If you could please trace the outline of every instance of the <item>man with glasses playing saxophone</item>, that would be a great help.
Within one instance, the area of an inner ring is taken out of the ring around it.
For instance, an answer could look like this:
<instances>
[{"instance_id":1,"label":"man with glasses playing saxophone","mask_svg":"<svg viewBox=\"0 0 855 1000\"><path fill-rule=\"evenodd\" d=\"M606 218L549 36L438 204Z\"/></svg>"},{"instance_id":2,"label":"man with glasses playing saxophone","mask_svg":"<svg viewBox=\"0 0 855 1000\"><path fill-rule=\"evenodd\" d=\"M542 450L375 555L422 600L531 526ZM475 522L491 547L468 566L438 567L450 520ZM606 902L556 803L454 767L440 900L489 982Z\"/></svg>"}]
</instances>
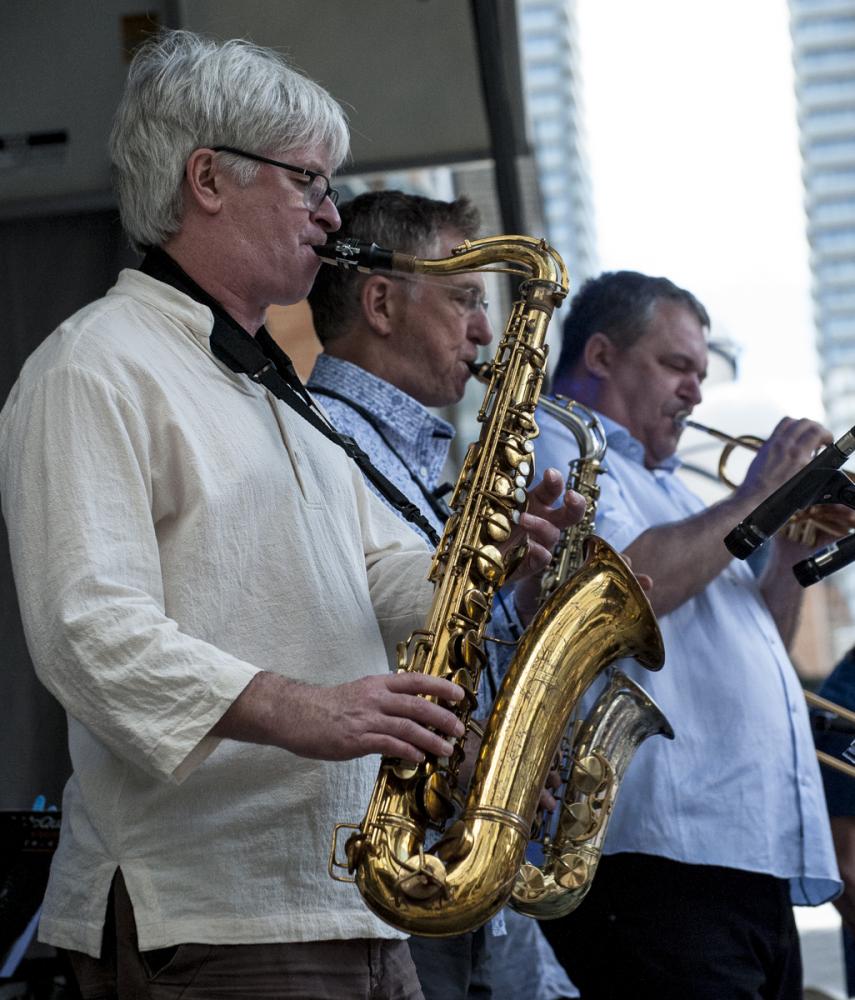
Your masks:
<instances>
[{"instance_id":1,"label":"man with glasses playing saxophone","mask_svg":"<svg viewBox=\"0 0 855 1000\"><path fill-rule=\"evenodd\" d=\"M67 951L85 998L250 997L416 1000L422 996L403 936L370 914L356 891L333 883L326 870L330 834L340 814L357 814L370 795L379 752L413 761L449 754L464 727L451 709L464 692L446 679L386 669L396 642L422 624L430 606L429 551L365 487L356 452L329 427L263 326L266 308L304 299L321 264L313 249L340 226L329 177L347 155L348 131L342 109L324 90L289 67L278 53L241 41L217 43L186 32L167 32L137 50L114 125L111 154L123 225L145 257L140 268L124 270L111 291L64 322L28 360L0 416L0 484L25 632L38 675L66 708L74 773L64 792L62 832L41 916L41 939ZM510 543L529 542L528 568L537 569L577 509L565 505L543 517L524 513Z\"/></svg>"},{"instance_id":2,"label":"man with glasses playing saxophone","mask_svg":"<svg viewBox=\"0 0 855 1000\"><path fill-rule=\"evenodd\" d=\"M839 883L804 698L785 648L795 632L802 592L789 568L807 553L801 545L777 536L759 580L746 565L732 560L722 541L727 532L832 438L826 429L809 420L782 420L754 459L743 482L730 497L708 508L676 477L680 416L699 404L707 365L708 314L696 297L667 280L621 270L586 281L571 302L553 389L595 410L605 428L608 444L596 522L597 533L631 558L634 571L654 577L651 599L667 648L664 670L642 675L632 663L622 667L648 690L674 726L675 741L652 740L641 747L624 778L591 892L573 914L541 925L584 998L596 1000L740 1000L801 997L801 960L791 904L816 905L837 895ZM538 462L560 467L578 454L573 437L546 413L539 413Z\"/></svg>"},{"instance_id":3,"label":"man with glasses playing saxophone","mask_svg":"<svg viewBox=\"0 0 855 1000\"><path fill-rule=\"evenodd\" d=\"M323 268L309 296L316 331L323 346L308 384L339 430L353 436L374 462L423 513L438 533L447 519L439 485L455 429L428 407L447 407L460 402L479 350L492 341L483 276L473 273L440 278L391 274L361 274L354 269ZM509 910L476 931L450 939L410 938L410 945L426 1000L458 1000L525 995L532 1000L549 1000L577 995L534 922ZM363 193L340 207L343 235L426 258L446 257L459 243L478 236L479 212L465 197L449 202L393 191ZM487 715L513 647L488 644L489 664L480 681L479 716ZM519 637L521 623L510 599L495 606L490 633L510 643ZM531 585L531 598L534 602L538 587Z\"/></svg>"}]
</instances>

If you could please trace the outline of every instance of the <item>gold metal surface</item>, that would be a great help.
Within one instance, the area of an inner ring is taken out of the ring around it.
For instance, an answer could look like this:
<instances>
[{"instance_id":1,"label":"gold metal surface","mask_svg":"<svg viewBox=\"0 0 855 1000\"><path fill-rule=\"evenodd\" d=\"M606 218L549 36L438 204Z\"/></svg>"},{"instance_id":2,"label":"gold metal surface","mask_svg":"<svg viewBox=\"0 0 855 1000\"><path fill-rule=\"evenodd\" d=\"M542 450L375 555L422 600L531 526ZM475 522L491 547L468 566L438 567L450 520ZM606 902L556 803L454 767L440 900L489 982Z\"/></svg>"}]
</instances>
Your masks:
<instances>
[{"instance_id":1,"label":"gold metal surface","mask_svg":"<svg viewBox=\"0 0 855 1000\"><path fill-rule=\"evenodd\" d=\"M434 556L429 576L436 588L425 628L412 634L399 649L399 668L450 678L465 668L475 691L484 659L484 635L494 597L520 553L504 553L497 546L525 507L525 489L533 473L531 439L538 433L533 415L539 397L546 359L545 334L554 309L568 293L567 272L559 255L543 241L524 236L497 236L463 243L446 258L431 261L394 253L393 267L424 274L461 274L506 261L525 276L489 372L489 383L478 417L482 426L479 439L469 446L451 501L452 513ZM381 918L401 929L434 936L454 935L481 925L504 904L515 879L545 772L522 794L521 785L534 778L518 750L530 737L534 716L523 712L523 729L512 735L495 712L489 722L463 815L433 852L426 854L423 845L428 827L443 828L437 815L446 796L458 796L458 772L465 735L448 762L429 758L410 775L402 774L395 761L384 758L361 828L346 844L347 863L367 904ZM475 703L474 696L455 708L468 730ZM538 684L547 682L550 672L539 662ZM507 771L516 767L520 771L509 791ZM341 866L332 851L330 873ZM437 773L447 783L439 791Z\"/></svg>"},{"instance_id":2,"label":"gold metal surface","mask_svg":"<svg viewBox=\"0 0 855 1000\"><path fill-rule=\"evenodd\" d=\"M563 736L557 745L562 788L556 794L559 801L558 820L554 833L545 822L539 836L545 860L540 868L524 863L514 888L509 905L525 915L545 919L566 915L576 907L587 892L596 872L610 814L623 774L640 742L655 734L674 736L662 712L640 687L619 674L603 692L583 722L574 724L572 736ZM648 647L641 661L654 669L662 666L662 652L658 658L649 655L655 644L661 652L661 638L652 610L633 576L617 556L593 532L600 489L598 484L607 448L605 429L594 412L576 401L561 396L542 400L539 405L570 432L578 444L579 457L570 464L567 485L584 496L587 504L583 520L562 532L542 581L540 599L546 601L577 574L587 558L611 567L610 572L634 593L626 609L631 618L625 620L616 606L611 610L614 630L629 629L630 641L613 648L602 647L599 668L591 677L623 655L634 656L633 645L642 634Z\"/></svg>"},{"instance_id":3,"label":"gold metal surface","mask_svg":"<svg viewBox=\"0 0 855 1000\"><path fill-rule=\"evenodd\" d=\"M583 561L566 581L556 584L521 639L486 725L474 773L460 816L428 854L424 848L427 830L443 828L449 803L461 799L458 773L465 735L447 762L430 757L415 769L384 757L364 818L345 845L346 863L337 861L335 844L330 859L330 873L347 866L368 906L382 919L404 931L438 937L460 934L486 923L507 901L517 881L542 788L577 702L599 673L618 658L631 655L653 670L661 667L664 655L661 637L645 595L622 559L598 538L589 539ZM454 679L464 669L475 692L485 658L482 645L493 599L519 554L498 549L496 533L517 520L526 500L523 487L533 476L532 439L538 432L534 417L546 361L545 333L553 309L567 294L567 275L560 257L544 242L521 236L502 236L463 243L449 258L430 262L400 255L402 268L429 273L462 273L507 260L527 274L492 363L481 370L489 384L478 416L482 426L478 441L469 446L451 502L452 511L428 574L436 589L426 624L399 647L399 668ZM578 894L595 862L574 844L556 866L555 880ZM594 802L580 801L580 809L591 814L584 831L593 837L604 826ZM473 695L454 708L470 733L475 732ZM594 745L583 756L599 756Z\"/></svg>"},{"instance_id":4,"label":"gold metal surface","mask_svg":"<svg viewBox=\"0 0 855 1000\"><path fill-rule=\"evenodd\" d=\"M600 695L579 730L572 753L573 766L563 795L554 839L544 838L544 863L540 870L529 864L524 865L513 891L511 906L520 912L541 919L552 919L567 915L579 905L592 884L601 854L609 820L624 773L639 745L653 734L672 739L674 734L664 714L640 686L619 671L614 671L609 683ZM643 632L651 623L643 623L644 610L636 625ZM538 878L533 877L532 868L538 873Z\"/></svg>"}]
</instances>

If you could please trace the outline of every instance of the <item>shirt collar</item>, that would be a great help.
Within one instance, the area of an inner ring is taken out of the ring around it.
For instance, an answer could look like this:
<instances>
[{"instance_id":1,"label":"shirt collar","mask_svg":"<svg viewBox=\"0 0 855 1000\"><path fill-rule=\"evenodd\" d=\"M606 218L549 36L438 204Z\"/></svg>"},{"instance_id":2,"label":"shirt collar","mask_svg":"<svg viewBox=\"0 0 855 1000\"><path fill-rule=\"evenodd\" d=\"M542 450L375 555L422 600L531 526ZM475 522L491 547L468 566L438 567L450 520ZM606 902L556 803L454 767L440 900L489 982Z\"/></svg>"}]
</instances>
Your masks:
<instances>
[{"instance_id":1,"label":"shirt collar","mask_svg":"<svg viewBox=\"0 0 855 1000\"><path fill-rule=\"evenodd\" d=\"M621 424L598 411L593 410L603 425L609 449L640 465L644 466L645 451L644 446ZM676 472L683 462L675 454L660 462L649 471L662 471L670 473Z\"/></svg>"},{"instance_id":2,"label":"shirt collar","mask_svg":"<svg viewBox=\"0 0 855 1000\"><path fill-rule=\"evenodd\" d=\"M435 437L451 439L455 433L451 424L434 414L411 396L381 378L350 362L321 353L317 359L308 383L309 388L328 388L349 397L366 409L370 411L380 426L393 432L402 439L413 443L426 432Z\"/></svg>"}]
</instances>

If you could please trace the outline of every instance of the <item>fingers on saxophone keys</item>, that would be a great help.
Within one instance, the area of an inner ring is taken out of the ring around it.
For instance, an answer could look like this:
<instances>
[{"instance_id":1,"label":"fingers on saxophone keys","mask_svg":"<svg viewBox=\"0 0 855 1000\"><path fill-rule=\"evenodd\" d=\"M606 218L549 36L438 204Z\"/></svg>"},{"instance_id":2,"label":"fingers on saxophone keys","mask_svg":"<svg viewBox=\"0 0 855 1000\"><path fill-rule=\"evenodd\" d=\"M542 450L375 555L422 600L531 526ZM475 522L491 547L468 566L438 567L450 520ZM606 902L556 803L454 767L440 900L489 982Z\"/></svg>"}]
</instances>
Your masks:
<instances>
[{"instance_id":1,"label":"fingers on saxophone keys","mask_svg":"<svg viewBox=\"0 0 855 1000\"><path fill-rule=\"evenodd\" d=\"M557 800L545 787L540 794L538 805L538 810L547 813L552 813L556 808L558 804Z\"/></svg>"},{"instance_id":2,"label":"fingers on saxophone keys","mask_svg":"<svg viewBox=\"0 0 855 1000\"><path fill-rule=\"evenodd\" d=\"M437 758L446 758L451 756L454 750L453 745L439 733L433 731L412 718L398 717L386 719L382 727L387 731L380 737L381 742L380 752L420 764L427 753Z\"/></svg>"},{"instance_id":3,"label":"fingers on saxophone keys","mask_svg":"<svg viewBox=\"0 0 855 1000\"><path fill-rule=\"evenodd\" d=\"M413 671L402 670L388 676L387 685L389 690L402 693L423 695L437 698L447 702L455 703L460 701L465 693L461 686L446 679Z\"/></svg>"},{"instance_id":4,"label":"fingers on saxophone keys","mask_svg":"<svg viewBox=\"0 0 855 1000\"><path fill-rule=\"evenodd\" d=\"M557 469L550 467L544 471L542 478L529 490L529 498L548 508L560 497L564 484L564 479Z\"/></svg>"}]
</instances>

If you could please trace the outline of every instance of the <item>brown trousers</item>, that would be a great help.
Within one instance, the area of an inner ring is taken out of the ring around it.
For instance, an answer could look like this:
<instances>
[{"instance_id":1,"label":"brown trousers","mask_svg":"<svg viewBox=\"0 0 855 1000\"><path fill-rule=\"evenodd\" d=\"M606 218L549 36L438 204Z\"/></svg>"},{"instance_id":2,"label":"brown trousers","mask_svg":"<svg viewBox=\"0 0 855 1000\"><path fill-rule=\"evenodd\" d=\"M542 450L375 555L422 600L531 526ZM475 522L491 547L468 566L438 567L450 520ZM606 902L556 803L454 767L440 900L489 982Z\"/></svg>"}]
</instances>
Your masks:
<instances>
[{"instance_id":1,"label":"brown trousers","mask_svg":"<svg viewBox=\"0 0 855 1000\"><path fill-rule=\"evenodd\" d=\"M67 951L84 1000L254 1000L259 997L280 1000L424 1000L406 942L374 939L336 940L302 943L243 945L212 945L188 943L153 951L139 952L132 906L121 873L117 872L109 901L100 960L79 952Z\"/></svg>"}]
</instances>

